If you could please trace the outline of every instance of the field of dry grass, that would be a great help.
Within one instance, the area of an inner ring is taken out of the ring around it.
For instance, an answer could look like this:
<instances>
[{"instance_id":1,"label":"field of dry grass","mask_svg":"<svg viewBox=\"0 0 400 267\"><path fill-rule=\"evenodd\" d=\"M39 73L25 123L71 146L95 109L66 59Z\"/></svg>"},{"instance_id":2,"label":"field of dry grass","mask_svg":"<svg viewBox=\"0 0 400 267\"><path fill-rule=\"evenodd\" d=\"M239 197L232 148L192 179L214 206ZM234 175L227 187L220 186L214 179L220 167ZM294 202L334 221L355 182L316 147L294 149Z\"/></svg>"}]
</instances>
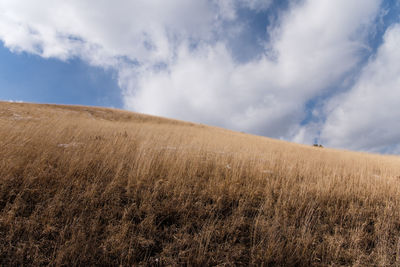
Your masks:
<instances>
[{"instance_id":1,"label":"field of dry grass","mask_svg":"<svg viewBox=\"0 0 400 267\"><path fill-rule=\"evenodd\" d=\"M66 106L0 103L0 265L171 265L194 265L335 266L342 265L365 266L381 266L400 265L400 157L373 155L300 145L239 133L217 128L109 109Z\"/></svg>"}]
</instances>

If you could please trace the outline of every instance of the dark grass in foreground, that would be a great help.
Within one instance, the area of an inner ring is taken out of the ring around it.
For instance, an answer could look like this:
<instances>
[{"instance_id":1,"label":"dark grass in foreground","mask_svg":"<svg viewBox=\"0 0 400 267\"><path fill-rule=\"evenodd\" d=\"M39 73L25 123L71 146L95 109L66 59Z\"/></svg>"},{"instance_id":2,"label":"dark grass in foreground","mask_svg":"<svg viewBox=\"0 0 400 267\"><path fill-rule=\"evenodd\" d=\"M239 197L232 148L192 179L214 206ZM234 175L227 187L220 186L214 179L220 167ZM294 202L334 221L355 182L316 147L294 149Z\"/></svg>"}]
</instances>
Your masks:
<instances>
[{"instance_id":1,"label":"dark grass in foreground","mask_svg":"<svg viewBox=\"0 0 400 267\"><path fill-rule=\"evenodd\" d=\"M321 266L332 265L385 266L400 265L400 158L381 156L309 147L192 124L115 110L81 107L0 103L0 265L210 265Z\"/></svg>"}]
</instances>

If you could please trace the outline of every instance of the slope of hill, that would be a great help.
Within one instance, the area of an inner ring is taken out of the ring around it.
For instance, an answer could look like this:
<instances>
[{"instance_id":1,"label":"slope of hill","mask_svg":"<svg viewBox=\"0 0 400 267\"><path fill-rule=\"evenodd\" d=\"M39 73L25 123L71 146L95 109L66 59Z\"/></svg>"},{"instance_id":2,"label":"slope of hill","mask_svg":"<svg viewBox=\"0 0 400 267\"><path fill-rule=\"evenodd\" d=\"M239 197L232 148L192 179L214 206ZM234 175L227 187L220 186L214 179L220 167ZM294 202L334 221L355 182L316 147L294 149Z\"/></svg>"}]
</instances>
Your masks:
<instances>
[{"instance_id":1,"label":"slope of hill","mask_svg":"<svg viewBox=\"0 0 400 267\"><path fill-rule=\"evenodd\" d=\"M318 266L335 265L383 266L400 264L400 157L384 156L317 148L234 132L218 128L103 108L6 103L0 104L0 265L185 265L277 265Z\"/></svg>"}]
</instances>

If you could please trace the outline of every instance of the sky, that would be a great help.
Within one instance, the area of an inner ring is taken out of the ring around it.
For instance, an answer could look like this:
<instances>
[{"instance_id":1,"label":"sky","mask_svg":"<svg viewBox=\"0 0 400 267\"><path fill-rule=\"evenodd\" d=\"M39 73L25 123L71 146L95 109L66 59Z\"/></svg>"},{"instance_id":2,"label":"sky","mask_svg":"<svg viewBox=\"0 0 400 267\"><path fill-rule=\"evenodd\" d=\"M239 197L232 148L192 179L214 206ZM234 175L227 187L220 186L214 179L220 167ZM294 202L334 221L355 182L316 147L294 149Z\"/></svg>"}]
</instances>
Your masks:
<instances>
[{"instance_id":1,"label":"sky","mask_svg":"<svg viewBox=\"0 0 400 267\"><path fill-rule=\"evenodd\" d=\"M124 0L106 1L73 0L65 1L43 0L0 0L0 100L87 105L112 107L217 126L239 131L306 144L318 143L328 147L380 153L400 154L400 0Z\"/></svg>"}]
</instances>

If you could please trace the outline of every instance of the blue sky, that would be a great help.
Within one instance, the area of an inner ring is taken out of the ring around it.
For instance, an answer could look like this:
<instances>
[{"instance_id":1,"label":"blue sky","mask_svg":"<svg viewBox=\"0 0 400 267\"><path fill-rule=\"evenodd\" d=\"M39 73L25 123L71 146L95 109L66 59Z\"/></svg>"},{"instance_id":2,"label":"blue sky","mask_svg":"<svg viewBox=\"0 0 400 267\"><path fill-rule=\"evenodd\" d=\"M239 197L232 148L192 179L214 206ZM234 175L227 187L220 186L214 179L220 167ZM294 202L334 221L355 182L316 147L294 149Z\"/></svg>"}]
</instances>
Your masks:
<instances>
[{"instance_id":1,"label":"blue sky","mask_svg":"<svg viewBox=\"0 0 400 267\"><path fill-rule=\"evenodd\" d=\"M0 99L7 100L42 103L71 104L101 106L122 108L122 99L115 75L112 70L106 70L102 68L90 66L80 59L71 59L67 61L63 61L56 59L44 59L37 55L33 55L28 53L13 53L1 43L0 50Z\"/></svg>"},{"instance_id":2,"label":"blue sky","mask_svg":"<svg viewBox=\"0 0 400 267\"><path fill-rule=\"evenodd\" d=\"M140 112L219 126L241 131L307 144L318 142L331 147L386 153L400 153L400 108L400 51L400 1L394 0L200 0L177 0L97 1L95 5L88 1L57 2L49 0L3 0L0 4L0 99L31 102L90 105L122 108Z\"/></svg>"}]
</instances>

